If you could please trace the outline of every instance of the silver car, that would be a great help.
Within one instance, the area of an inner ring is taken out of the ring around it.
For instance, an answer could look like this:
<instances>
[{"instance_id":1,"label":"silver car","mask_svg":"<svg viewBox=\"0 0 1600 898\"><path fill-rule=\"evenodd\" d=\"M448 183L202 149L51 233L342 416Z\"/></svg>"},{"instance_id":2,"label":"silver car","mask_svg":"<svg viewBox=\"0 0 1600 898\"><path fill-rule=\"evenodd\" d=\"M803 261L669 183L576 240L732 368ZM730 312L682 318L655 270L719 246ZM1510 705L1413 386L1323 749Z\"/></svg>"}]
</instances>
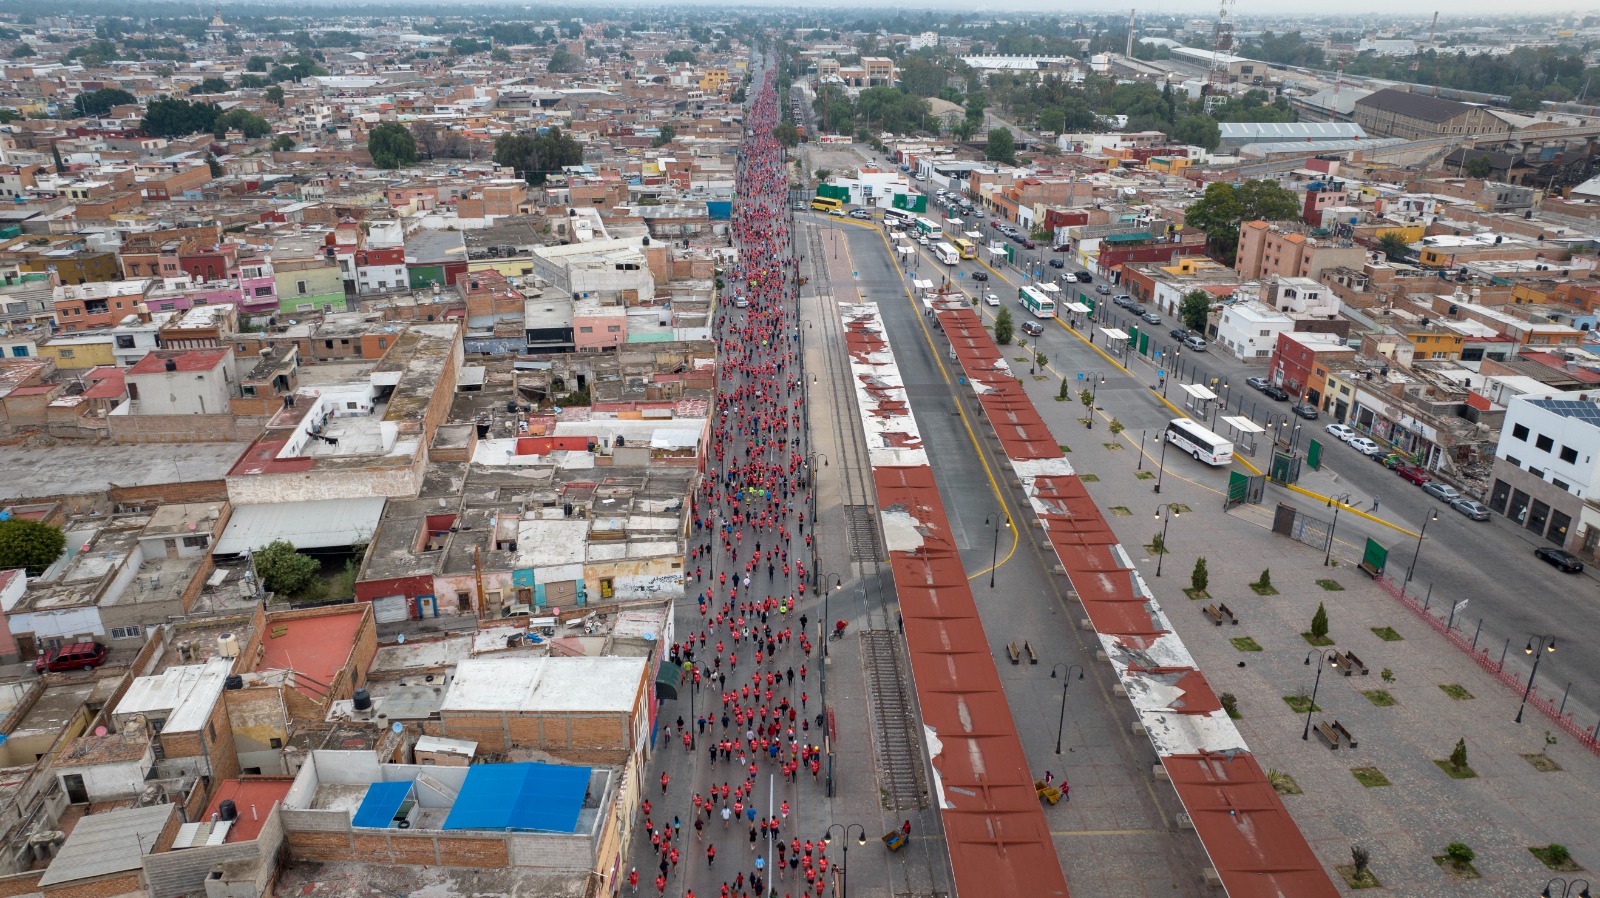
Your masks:
<instances>
[{"instance_id":1,"label":"silver car","mask_svg":"<svg viewBox=\"0 0 1600 898\"><path fill-rule=\"evenodd\" d=\"M1480 503L1469 499L1462 498L1450 503L1451 507L1475 521L1487 521L1490 517L1490 510Z\"/></svg>"}]
</instances>

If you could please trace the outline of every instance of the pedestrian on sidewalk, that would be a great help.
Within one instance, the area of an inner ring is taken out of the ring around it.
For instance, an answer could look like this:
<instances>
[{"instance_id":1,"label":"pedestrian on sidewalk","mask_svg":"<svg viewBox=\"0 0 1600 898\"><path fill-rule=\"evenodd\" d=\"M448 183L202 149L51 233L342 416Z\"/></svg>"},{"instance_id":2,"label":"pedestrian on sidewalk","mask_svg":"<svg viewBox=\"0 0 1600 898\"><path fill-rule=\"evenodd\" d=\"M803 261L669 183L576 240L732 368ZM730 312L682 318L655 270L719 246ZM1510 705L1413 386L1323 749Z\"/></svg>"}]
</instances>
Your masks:
<instances>
[{"instance_id":1,"label":"pedestrian on sidewalk","mask_svg":"<svg viewBox=\"0 0 1600 898\"><path fill-rule=\"evenodd\" d=\"M1372 502L1371 511L1374 512L1378 511L1380 506L1380 501L1378 497L1374 496Z\"/></svg>"}]
</instances>

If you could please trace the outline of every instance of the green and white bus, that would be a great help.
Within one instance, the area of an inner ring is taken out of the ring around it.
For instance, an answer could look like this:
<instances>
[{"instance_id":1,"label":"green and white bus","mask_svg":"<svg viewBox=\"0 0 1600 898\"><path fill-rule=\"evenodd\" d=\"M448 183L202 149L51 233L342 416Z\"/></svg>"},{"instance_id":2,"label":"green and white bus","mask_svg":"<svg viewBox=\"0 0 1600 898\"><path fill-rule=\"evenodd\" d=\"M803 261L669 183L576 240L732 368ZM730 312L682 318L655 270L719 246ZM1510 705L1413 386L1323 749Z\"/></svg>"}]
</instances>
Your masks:
<instances>
[{"instance_id":1,"label":"green and white bus","mask_svg":"<svg viewBox=\"0 0 1600 898\"><path fill-rule=\"evenodd\" d=\"M1037 318L1046 319L1057 317L1056 304L1054 300L1043 291L1038 288L1030 286L1019 287L1019 300L1025 309Z\"/></svg>"}]
</instances>

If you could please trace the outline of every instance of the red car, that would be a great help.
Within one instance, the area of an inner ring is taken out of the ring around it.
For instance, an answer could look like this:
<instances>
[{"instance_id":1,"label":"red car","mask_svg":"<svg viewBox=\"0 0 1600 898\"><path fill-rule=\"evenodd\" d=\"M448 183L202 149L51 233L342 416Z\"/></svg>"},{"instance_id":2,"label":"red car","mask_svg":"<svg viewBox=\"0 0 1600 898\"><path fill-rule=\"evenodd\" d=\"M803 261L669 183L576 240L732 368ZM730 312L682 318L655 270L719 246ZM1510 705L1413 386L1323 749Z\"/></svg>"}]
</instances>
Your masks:
<instances>
[{"instance_id":1,"label":"red car","mask_svg":"<svg viewBox=\"0 0 1600 898\"><path fill-rule=\"evenodd\" d=\"M1414 484L1419 485L1430 482L1432 478L1424 471L1418 467L1410 465L1400 465L1394 469L1395 473L1404 479Z\"/></svg>"},{"instance_id":2,"label":"red car","mask_svg":"<svg viewBox=\"0 0 1600 898\"><path fill-rule=\"evenodd\" d=\"M65 645L57 649L47 651L34 661L35 672L61 672L82 669L91 669L105 662L107 654L106 646L93 642L85 642Z\"/></svg>"}]
</instances>

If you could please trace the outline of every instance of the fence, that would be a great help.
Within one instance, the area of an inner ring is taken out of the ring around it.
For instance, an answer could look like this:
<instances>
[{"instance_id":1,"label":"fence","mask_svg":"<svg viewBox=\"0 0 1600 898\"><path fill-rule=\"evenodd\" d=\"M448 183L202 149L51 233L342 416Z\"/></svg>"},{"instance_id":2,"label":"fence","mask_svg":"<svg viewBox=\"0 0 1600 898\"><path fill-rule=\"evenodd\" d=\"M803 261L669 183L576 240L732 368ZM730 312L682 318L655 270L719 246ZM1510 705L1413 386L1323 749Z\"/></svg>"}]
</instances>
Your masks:
<instances>
[{"instance_id":1,"label":"fence","mask_svg":"<svg viewBox=\"0 0 1600 898\"><path fill-rule=\"evenodd\" d=\"M1498 661L1490 657L1490 648L1476 649L1475 642L1454 629L1453 621L1441 620L1426 606L1418 603L1415 596L1407 594L1403 586L1397 584L1387 576L1379 576L1376 581L1387 592L1457 647L1468 654L1487 672L1513 691L1522 691L1528 687L1520 674L1506 671L1504 667L1504 654ZM1600 753L1600 721L1593 727L1585 729L1575 719L1553 700L1539 695L1537 684L1528 693L1527 702L1552 720L1578 742L1596 754Z\"/></svg>"}]
</instances>

